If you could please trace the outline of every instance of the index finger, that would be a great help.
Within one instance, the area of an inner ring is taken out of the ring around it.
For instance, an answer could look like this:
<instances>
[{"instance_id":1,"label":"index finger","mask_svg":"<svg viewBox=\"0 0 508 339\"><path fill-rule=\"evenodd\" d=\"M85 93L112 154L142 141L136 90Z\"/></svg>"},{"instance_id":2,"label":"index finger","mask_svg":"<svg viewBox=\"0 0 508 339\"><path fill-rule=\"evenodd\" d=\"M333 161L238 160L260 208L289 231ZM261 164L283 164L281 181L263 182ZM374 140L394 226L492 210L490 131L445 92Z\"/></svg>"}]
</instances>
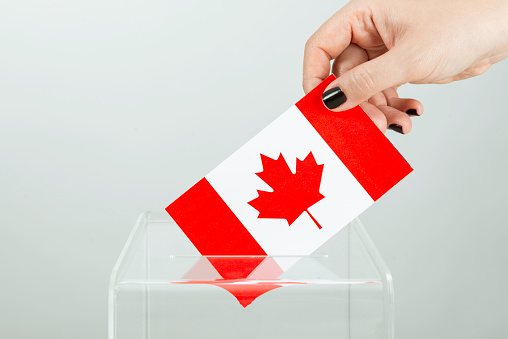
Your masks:
<instances>
[{"instance_id":1,"label":"index finger","mask_svg":"<svg viewBox=\"0 0 508 339\"><path fill-rule=\"evenodd\" d=\"M349 20L351 11L347 5L337 12L330 18L310 37L305 46L303 72L303 86L305 93L308 93L322 81L330 75L330 61L338 57L348 46L351 42L352 34L352 29L350 19Z\"/></svg>"}]
</instances>

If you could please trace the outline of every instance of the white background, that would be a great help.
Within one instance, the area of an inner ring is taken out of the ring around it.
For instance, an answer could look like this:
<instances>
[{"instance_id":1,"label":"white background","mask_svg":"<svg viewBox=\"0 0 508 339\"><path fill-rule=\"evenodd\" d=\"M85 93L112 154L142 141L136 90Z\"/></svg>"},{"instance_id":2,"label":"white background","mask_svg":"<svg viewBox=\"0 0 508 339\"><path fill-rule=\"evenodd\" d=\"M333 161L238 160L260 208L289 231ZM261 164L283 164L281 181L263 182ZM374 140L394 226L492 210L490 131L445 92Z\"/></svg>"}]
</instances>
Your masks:
<instances>
[{"instance_id":1,"label":"white background","mask_svg":"<svg viewBox=\"0 0 508 339\"><path fill-rule=\"evenodd\" d=\"M138 215L145 210L160 210L219 163L302 96L301 71L304 42L342 3L338 1L96 1L5 1L0 4L0 338L106 338L107 326L107 286L110 272ZM393 274L396 292L396 337L416 339L439 338L507 338L508 305L508 235L507 218L508 113L506 107L508 62L504 61L479 78L448 85L405 86L400 93L420 99L427 109L423 117L414 118L414 132L404 136L391 132L387 134L416 171L362 215L362 219Z\"/></svg>"}]
</instances>

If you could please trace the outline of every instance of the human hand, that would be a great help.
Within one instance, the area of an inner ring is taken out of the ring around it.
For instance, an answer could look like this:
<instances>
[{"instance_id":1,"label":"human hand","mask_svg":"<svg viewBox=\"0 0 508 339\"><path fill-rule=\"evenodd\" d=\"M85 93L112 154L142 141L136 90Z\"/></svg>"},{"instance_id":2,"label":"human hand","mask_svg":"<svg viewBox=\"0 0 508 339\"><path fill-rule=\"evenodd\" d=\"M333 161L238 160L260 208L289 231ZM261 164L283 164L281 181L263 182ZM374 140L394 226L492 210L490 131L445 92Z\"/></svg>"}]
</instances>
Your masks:
<instances>
[{"instance_id":1,"label":"human hand","mask_svg":"<svg viewBox=\"0 0 508 339\"><path fill-rule=\"evenodd\" d=\"M432 83L448 83L482 74L493 64L508 57L508 0L353 0L329 19L313 34L306 44L303 71L303 86L306 94L330 74L330 61L334 59L332 71L338 78L327 87L322 99L328 108L336 112L352 108L359 104L379 128L384 132L388 127L400 133L409 133L411 129L410 115L422 115L423 105L417 100L399 98L397 92L399 86L408 82L417 84Z\"/></svg>"}]
</instances>

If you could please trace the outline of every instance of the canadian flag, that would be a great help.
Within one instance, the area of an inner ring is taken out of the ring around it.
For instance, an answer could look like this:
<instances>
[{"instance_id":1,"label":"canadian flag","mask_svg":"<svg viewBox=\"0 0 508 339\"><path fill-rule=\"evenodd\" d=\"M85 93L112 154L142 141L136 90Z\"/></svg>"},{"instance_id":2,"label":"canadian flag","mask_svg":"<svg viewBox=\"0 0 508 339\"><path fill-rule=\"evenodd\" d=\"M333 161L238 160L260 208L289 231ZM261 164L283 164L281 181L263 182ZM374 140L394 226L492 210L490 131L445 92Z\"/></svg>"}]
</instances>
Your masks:
<instances>
[{"instance_id":1,"label":"canadian flag","mask_svg":"<svg viewBox=\"0 0 508 339\"><path fill-rule=\"evenodd\" d=\"M339 113L328 111L322 101L321 96L326 86L336 78L332 75L295 104L167 207L167 211L202 255L247 255L272 256L283 271L295 263L295 258L278 256L309 255L413 170L409 165L360 107ZM256 266L251 263L240 278L245 278L255 270ZM219 274L227 275L227 265L214 265Z\"/></svg>"}]
</instances>

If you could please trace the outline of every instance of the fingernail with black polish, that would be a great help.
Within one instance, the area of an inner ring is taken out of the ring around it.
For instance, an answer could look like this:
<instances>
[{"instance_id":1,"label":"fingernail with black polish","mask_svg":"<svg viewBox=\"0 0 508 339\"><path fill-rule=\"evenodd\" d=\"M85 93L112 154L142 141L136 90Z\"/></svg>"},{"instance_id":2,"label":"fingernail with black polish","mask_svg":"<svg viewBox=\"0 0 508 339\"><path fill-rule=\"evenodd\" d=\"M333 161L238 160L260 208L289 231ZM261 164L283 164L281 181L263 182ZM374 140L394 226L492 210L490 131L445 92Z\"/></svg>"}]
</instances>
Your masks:
<instances>
[{"instance_id":1,"label":"fingernail with black polish","mask_svg":"<svg viewBox=\"0 0 508 339\"><path fill-rule=\"evenodd\" d=\"M346 101L347 99L343 91L338 87L335 87L330 89L323 93L322 98L323 102L328 109L334 109L338 107Z\"/></svg>"},{"instance_id":2,"label":"fingernail with black polish","mask_svg":"<svg viewBox=\"0 0 508 339\"><path fill-rule=\"evenodd\" d=\"M389 129L390 129L401 134L403 134L403 130L401 125L395 124L391 124L390 126L389 124Z\"/></svg>"},{"instance_id":3,"label":"fingernail with black polish","mask_svg":"<svg viewBox=\"0 0 508 339\"><path fill-rule=\"evenodd\" d=\"M417 111L416 109L410 109L405 112L410 116L418 116Z\"/></svg>"}]
</instances>

